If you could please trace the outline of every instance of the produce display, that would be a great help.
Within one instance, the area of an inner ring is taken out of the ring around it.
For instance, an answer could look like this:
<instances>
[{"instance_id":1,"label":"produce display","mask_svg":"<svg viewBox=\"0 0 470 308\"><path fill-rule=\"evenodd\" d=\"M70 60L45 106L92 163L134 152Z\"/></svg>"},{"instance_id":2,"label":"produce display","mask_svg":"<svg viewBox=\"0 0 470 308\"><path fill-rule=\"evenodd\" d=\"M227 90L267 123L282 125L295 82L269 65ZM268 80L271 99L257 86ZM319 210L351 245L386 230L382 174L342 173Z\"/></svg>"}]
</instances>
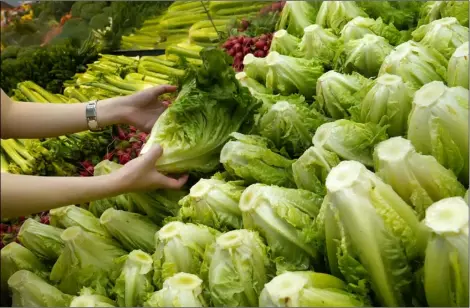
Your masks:
<instances>
[{"instance_id":1,"label":"produce display","mask_svg":"<svg viewBox=\"0 0 470 308\"><path fill-rule=\"evenodd\" d=\"M95 176L112 173L159 143L165 150L154 167L164 174L190 174L184 189L128 193L84 204L69 205L34 215L1 221L1 282L2 304L17 307L333 307L410 307L469 307L468 214L469 169L468 1L309 1L248 2L228 1L179 1L157 7L125 26L123 10L88 36L78 53L83 58L79 69L71 63L61 77L51 72L42 82L21 68L54 65L39 59L55 49L60 54L60 44L34 50L32 61L20 50L2 57L2 62L11 62L10 71L2 69L2 84L15 101L70 104L131 94L150 87L167 84L178 86L178 92L162 97L168 106L148 133L131 126L116 125L98 133L86 132L38 140L13 139L1 140L1 172L32 175ZM103 45L126 49L165 49L165 55L128 57L103 51ZM92 21L118 4L97 4ZM71 16L87 12L84 4L72 4ZM66 43L72 55L73 43Z\"/></svg>"}]
</instances>

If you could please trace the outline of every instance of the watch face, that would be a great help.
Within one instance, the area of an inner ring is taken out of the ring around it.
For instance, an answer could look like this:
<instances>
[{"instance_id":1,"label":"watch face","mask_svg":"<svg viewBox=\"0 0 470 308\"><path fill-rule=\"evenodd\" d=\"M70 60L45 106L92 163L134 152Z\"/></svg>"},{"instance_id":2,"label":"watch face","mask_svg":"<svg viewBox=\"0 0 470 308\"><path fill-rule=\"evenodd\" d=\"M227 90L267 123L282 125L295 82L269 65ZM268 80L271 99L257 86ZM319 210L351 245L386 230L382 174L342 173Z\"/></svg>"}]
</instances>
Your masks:
<instances>
[{"instance_id":1,"label":"watch face","mask_svg":"<svg viewBox=\"0 0 470 308\"><path fill-rule=\"evenodd\" d=\"M90 128L94 130L95 129L97 129L98 125L97 121L95 120L90 120L89 123Z\"/></svg>"}]
</instances>

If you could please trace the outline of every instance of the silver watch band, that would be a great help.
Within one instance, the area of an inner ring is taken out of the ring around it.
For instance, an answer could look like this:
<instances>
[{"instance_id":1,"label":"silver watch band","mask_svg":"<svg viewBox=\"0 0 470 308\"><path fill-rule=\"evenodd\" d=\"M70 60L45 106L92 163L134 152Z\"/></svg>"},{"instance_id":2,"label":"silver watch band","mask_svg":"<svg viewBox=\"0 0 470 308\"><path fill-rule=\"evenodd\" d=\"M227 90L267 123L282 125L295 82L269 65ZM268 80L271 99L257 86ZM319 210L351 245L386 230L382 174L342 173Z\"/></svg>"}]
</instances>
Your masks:
<instances>
[{"instance_id":1,"label":"silver watch band","mask_svg":"<svg viewBox=\"0 0 470 308\"><path fill-rule=\"evenodd\" d=\"M90 102L86 105L86 119L89 130L94 132L103 130L99 127L97 119L97 100L95 100Z\"/></svg>"}]
</instances>

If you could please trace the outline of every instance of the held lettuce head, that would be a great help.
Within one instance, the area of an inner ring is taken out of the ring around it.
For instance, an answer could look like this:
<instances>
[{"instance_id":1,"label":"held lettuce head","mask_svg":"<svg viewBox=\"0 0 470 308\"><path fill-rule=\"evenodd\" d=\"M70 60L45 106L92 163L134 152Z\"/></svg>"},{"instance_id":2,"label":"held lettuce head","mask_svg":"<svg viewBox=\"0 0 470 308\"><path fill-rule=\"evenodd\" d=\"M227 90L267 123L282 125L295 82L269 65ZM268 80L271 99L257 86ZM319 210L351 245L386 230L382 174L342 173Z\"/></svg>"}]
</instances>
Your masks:
<instances>
[{"instance_id":1,"label":"held lettuce head","mask_svg":"<svg viewBox=\"0 0 470 308\"><path fill-rule=\"evenodd\" d=\"M165 281L161 290L154 292L144 305L146 307L207 307L207 304L202 294L202 285L203 281L196 275L187 273L179 273L165 280Z\"/></svg>"},{"instance_id":2,"label":"held lettuce head","mask_svg":"<svg viewBox=\"0 0 470 308\"><path fill-rule=\"evenodd\" d=\"M268 280L268 275L272 275L273 268L267 254L267 248L263 241L257 232L242 229L228 232L220 235L212 245L207 249L203 265L201 269L201 276L207 284L207 290L210 294L215 307L238 307L242 306L249 307L254 307L258 306L258 297L264 285Z\"/></svg>"},{"instance_id":3,"label":"held lettuce head","mask_svg":"<svg viewBox=\"0 0 470 308\"><path fill-rule=\"evenodd\" d=\"M379 143L375 149L374 156L375 168L377 175L383 179L385 183L389 184L408 204L412 205L420 218L424 218L425 211L432 203L448 197L459 196L463 196L466 191L463 185L458 181L456 176L449 170L440 165L434 157L429 155L424 155L417 153L410 141L400 137L396 137Z\"/></svg>"},{"instance_id":4,"label":"held lettuce head","mask_svg":"<svg viewBox=\"0 0 470 308\"><path fill-rule=\"evenodd\" d=\"M349 109L360 101L361 89L370 83L371 81L359 74L355 73L351 74L352 75L343 74L333 71L328 71L319 78L316 85L316 95L315 100L318 105L323 111L327 115L334 119L341 119L350 117Z\"/></svg>"},{"instance_id":5,"label":"held lettuce head","mask_svg":"<svg viewBox=\"0 0 470 308\"><path fill-rule=\"evenodd\" d=\"M162 227L155 235L156 249L153 257L154 275L153 279L154 283L157 287L161 287L165 280L180 272L195 274L199 273L204 254L207 246L213 243L219 232L206 226L188 223L185 224L178 221L173 221Z\"/></svg>"},{"instance_id":6,"label":"held lettuce head","mask_svg":"<svg viewBox=\"0 0 470 308\"><path fill-rule=\"evenodd\" d=\"M464 184L468 183L469 138L468 127L468 90L461 87L448 88L444 83L435 81L427 84L417 91L414 97L412 109L409 118L408 138L419 153L434 156L440 164L454 172Z\"/></svg>"},{"instance_id":7,"label":"held lettuce head","mask_svg":"<svg viewBox=\"0 0 470 308\"><path fill-rule=\"evenodd\" d=\"M286 2L282 11L280 20L276 26L277 30L284 29L289 33L295 36L300 37L304 34L304 28L310 25L315 23L315 22L320 5L320 2L314 1L286 1Z\"/></svg>"},{"instance_id":8,"label":"held lettuce head","mask_svg":"<svg viewBox=\"0 0 470 308\"><path fill-rule=\"evenodd\" d=\"M315 86L318 78L323 74L324 70L321 62L315 59L308 59L298 58L282 55L277 52L271 52L266 58L266 62L268 66L268 72L266 78L266 86L271 89L276 93L284 95L294 94L298 93L304 96L308 100L315 95Z\"/></svg>"},{"instance_id":9,"label":"held lettuce head","mask_svg":"<svg viewBox=\"0 0 470 308\"><path fill-rule=\"evenodd\" d=\"M367 166L373 167L373 160L372 156L375 145L380 142L387 139L386 128L380 126L372 123L358 123L348 120L337 120L337 121L324 124L318 128L313 138L313 144L316 146L335 153L341 158L345 160L353 160L358 161Z\"/></svg>"},{"instance_id":10,"label":"held lettuce head","mask_svg":"<svg viewBox=\"0 0 470 308\"><path fill-rule=\"evenodd\" d=\"M208 47L200 52L204 64L185 80L176 99L169 108L164 111L155 124L150 135L149 140L142 149L141 154L145 153L155 144L161 145L165 152L156 162L156 168L163 172L174 173L194 172L198 173L214 171L219 163L220 150L232 132L236 132L257 104L250 94L248 89L242 86L235 77L235 73L229 65L229 56L222 51L215 48Z\"/></svg>"},{"instance_id":11,"label":"held lettuce head","mask_svg":"<svg viewBox=\"0 0 470 308\"><path fill-rule=\"evenodd\" d=\"M322 3L316 19L316 23L324 28L330 28L337 34L339 34L343 28L349 21L358 16L367 17L367 15L362 9L358 7L356 3L352 1L323 1Z\"/></svg>"},{"instance_id":12,"label":"held lettuce head","mask_svg":"<svg viewBox=\"0 0 470 308\"><path fill-rule=\"evenodd\" d=\"M294 56L303 58L307 59L311 59L315 58L319 60L326 65L330 65L334 58L336 53L336 49L339 47L339 43L338 38L331 29L325 29L318 25L314 24L309 26L304 29L304 34L298 47L298 50L294 52Z\"/></svg>"},{"instance_id":13,"label":"held lettuce head","mask_svg":"<svg viewBox=\"0 0 470 308\"><path fill-rule=\"evenodd\" d=\"M297 272L286 272L272 279L269 283L265 284L264 288L260 295L259 304L260 307L354 307L363 306L363 303L358 300L351 294L347 293L347 285L341 280L333 276L326 274L307 271L301 271Z\"/></svg>"},{"instance_id":14,"label":"held lettuce head","mask_svg":"<svg viewBox=\"0 0 470 308\"><path fill-rule=\"evenodd\" d=\"M330 172L326 181L328 203L324 211L324 226L329 267L333 276L343 275L351 290L360 295L366 296L373 290L378 304L384 306L399 306L406 305L412 277L412 270L410 264L424 249L422 241L422 230L416 215L409 205L398 196L390 186L384 183L373 173L360 163L355 161L343 161Z\"/></svg>"},{"instance_id":15,"label":"held lettuce head","mask_svg":"<svg viewBox=\"0 0 470 308\"><path fill-rule=\"evenodd\" d=\"M387 132L390 136L396 136L405 135L407 130L407 124L408 118L411 108L414 91L410 89L400 76L385 74L378 78L368 86L363 89L365 95L361 102L350 110L353 114L352 120L363 123L372 123L384 125L388 125Z\"/></svg>"},{"instance_id":16,"label":"held lettuce head","mask_svg":"<svg viewBox=\"0 0 470 308\"><path fill-rule=\"evenodd\" d=\"M435 307L465 307L469 306L469 277L468 273L469 269L468 246L468 220L469 210L468 206L462 198L458 197L454 197L441 200L432 205L427 209L424 224L431 230L431 235L427 244L426 255L424 265L424 287L427 301L430 306Z\"/></svg>"},{"instance_id":17,"label":"held lettuce head","mask_svg":"<svg viewBox=\"0 0 470 308\"><path fill-rule=\"evenodd\" d=\"M73 298L72 295L65 294L55 287L49 284L43 279L35 274L27 270L19 270L9 278L8 283L10 289L12 293L12 307L68 307Z\"/></svg>"},{"instance_id":18,"label":"held lettuce head","mask_svg":"<svg viewBox=\"0 0 470 308\"><path fill-rule=\"evenodd\" d=\"M293 179L291 166L294 161L278 153L269 139L260 136L235 133L231 135L235 140L229 141L223 148L220 157L220 161L224 166L225 170L232 175L237 177L243 179L246 184L258 183L264 183L270 185L276 185L288 187L296 187Z\"/></svg>"},{"instance_id":19,"label":"held lettuce head","mask_svg":"<svg viewBox=\"0 0 470 308\"><path fill-rule=\"evenodd\" d=\"M455 17L449 17L433 21L429 24L420 27L412 33L413 40L421 43L422 44L435 49L449 59L457 47L458 47L463 43L468 41L469 31L468 27L461 26Z\"/></svg>"},{"instance_id":20,"label":"held lettuce head","mask_svg":"<svg viewBox=\"0 0 470 308\"><path fill-rule=\"evenodd\" d=\"M61 238L61 235L64 230L59 228L41 223L29 217L22 225L18 234L18 238L23 245L30 250L41 259L52 261L57 260L64 246L64 242Z\"/></svg>"},{"instance_id":21,"label":"held lettuce head","mask_svg":"<svg viewBox=\"0 0 470 308\"><path fill-rule=\"evenodd\" d=\"M409 41L397 46L384 60L379 72L379 76L386 74L398 75L402 77L404 81L412 87L418 89L422 86L432 81L445 81L446 79L448 62L446 58L434 49L413 41Z\"/></svg>"},{"instance_id":22,"label":"held lettuce head","mask_svg":"<svg viewBox=\"0 0 470 308\"><path fill-rule=\"evenodd\" d=\"M181 207L179 215L183 221L188 221L196 223L200 223L218 229L240 229L242 225L241 211L238 207L239 200L242 193L245 188L242 181L231 181L227 182L221 179L212 178L210 179L201 179L190 189L190 193L180 201Z\"/></svg>"},{"instance_id":23,"label":"held lettuce head","mask_svg":"<svg viewBox=\"0 0 470 308\"><path fill-rule=\"evenodd\" d=\"M307 270L313 265L322 265L316 246L317 233L314 225L315 219L318 214L323 198L311 192L305 190L284 188L272 185L255 184L248 187L244 192L240 200L240 208L243 213L244 228L257 231L265 238L270 249L270 257L275 261L278 273L287 270Z\"/></svg>"},{"instance_id":24,"label":"held lettuce head","mask_svg":"<svg viewBox=\"0 0 470 308\"><path fill-rule=\"evenodd\" d=\"M336 61L337 61L336 66L346 73L350 73L355 71L367 77L376 77L385 58L389 55L393 48L385 38L372 34L366 34L361 38L356 40L352 40L346 43L342 52Z\"/></svg>"},{"instance_id":25,"label":"held lettuce head","mask_svg":"<svg viewBox=\"0 0 470 308\"><path fill-rule=\"evenodd\" d=\"M461 86L467 89L469 88L469 42L467 41L457 48L450 58L447 73L447 82L448 86L453 87Z\"/></svg>"}]
</instances>

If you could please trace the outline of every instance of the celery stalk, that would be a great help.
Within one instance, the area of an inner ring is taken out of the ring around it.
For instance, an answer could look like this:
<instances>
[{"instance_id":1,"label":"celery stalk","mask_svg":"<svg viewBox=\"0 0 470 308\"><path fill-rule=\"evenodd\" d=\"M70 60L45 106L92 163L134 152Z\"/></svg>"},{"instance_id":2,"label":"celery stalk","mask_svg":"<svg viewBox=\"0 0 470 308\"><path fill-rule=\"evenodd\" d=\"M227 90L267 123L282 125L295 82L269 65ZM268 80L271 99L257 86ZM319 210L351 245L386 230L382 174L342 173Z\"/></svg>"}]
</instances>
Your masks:
<instances>
[{"instance_id":1,"label":"celery stalk","mask_svg":"<svg viewBox=\"0 0 470 308\"><path fill-rule=\"evenodd\" d=\"M2 152L0 157L1 161L1 172L8 172L9 163L8 162L6 158L3 154Z\"/></svg>"},{"instance_id":2,"label":"celery stalk","mask_svg":"<svg viewBox=\"0 0 470 308\"><path fill-rule=\"evenodd\" d=\"M213 19L212 22L209 20L203 20L193 24L189 30L191 33L191 31L200 29L205 28L210 28L214 29L214 24L217 29L226 27L227 25L231 20L230 18L224 18L222 19Z\"/></svg>"},{"instance_id":3,"label":"celery stalk","mask_svg":"<svg viewBox=\"0 0 470 308\"><path fill-rule=\"evenodd\" d=\"M47 102L45 98L43 97L38 93L30 89L21 83L17 85L18 88L21 92L27 99L30 102L46 103Z\"/></svg>"},{"instance_id":4,"label":"celery stalk","mask_svg":"<svg viewBox=\"0 0 470 308\"><path fill-rule=\"evenodd\" d=\"M11 144L12 140L11 139L7 140L1 139L0 142L1 142L1 146L2 148L5 152L17 166L21 169L22 173L30 175L33 173L33 169L29 162L27 161L18 154L14 149Z\"/></svg>"},{"instance_id":5,"label":"celery stalk","mask_svg":"<svg viewBox=\"0 0 470 308\"><path fill-rule=\"evenodd\" d=\"M90 100L84 95L76 89L73 87L67 87L66 89L65 87L64 93L68 98L72 99L72 98L77 100L80 102L86 102Z\"/></svg>"},{"instance_id":6,"label":"celery stalk","mask_svg":"<svg viewBox=\"0 0 470 308\"><path fill-rule=\"evenodd\" d=\"M253 12L257 12L267 4L260 3L262 4L256 3L258 4L254 4L251 6L244 6L240 7L232 8L221 9L216 11L212 11L212 13L216 16L235 16L241 14L249 13Z\"/></svg>"},{"instance_id":7,"label":"celery stalk","mask_svg":"<svg viewBox=\"0 0 470 308\"><path fill-rule=\"evenodd\" d=\"M144 59L140 64L139 66L143 66L146 70L158 73L168 74L167 75L179 77L182 77L187 73L183 70L177 69L170 67L157 63L150 61Z\"/></svg>"},{"instance_id":8,"label":"celery stalk","mask_svg":"<svg viewBox=\"0 0 470 308\"><path fill-rule=\"evenodd\" d=\"M176 1L168 8L168 12L177 12L190 10L194 9L198 9L202 8L202 4L198 1L191 1L184 3L178 3L181 1Z\"/></svg>"},{"instance_id":9,"label":"celery stalk","mask_svg":"<svg viewBox=\"0 0 470 308\"><path fill-rule=\"evenodd\" d=\"M141 61L148 61L153 62L164 65L170 67L174 67L178 64L172 61L164 60L160 58L158 58L154 56L143 56L142 58L141 56Z\"/></svg>"},{"instance_id":10,"label":"celery stalk","mask_svg":"<svg viewBox=\"0 0 470 308\"><path fill-rule=\"evenodd\" d=\"M165 79L161 79L150 76L147 76L143 74L137 73L131 73L126 75L125 80L134 81L142 81L151 84L158 85L167 84L170 82L169 81Z\"/></svg>"},{"instance_id":11,"label":"celery stalk","mask_svg":"<svg viewBox=\"0 0 470 308\"><path fill-rule=\"evenodd\" d=\"M63 103L62 99L51 93L38 85L32 81L25 81L24 80L23 85L32 90L38 93L48 101L46 102L55 103Z\"/></svg>"},{"instance_id":12,"label":"celery stalk","mask_svg":"<svg viewBox=\"0 0 470 308\"><path fill-rule=\"evenodd\" d=\"M137 64L138 60L138 59L133 58L124 56L119 56L104 54L100 54L101 58L99 59L104 59L117 64L124 65L133 65Z\"/></svg>"},{"instance_id":13,"label":"celery stalk","mask_svg":"<svg viewBox=\"0 0 470 308\"><path fill-rule=\"evenodd\" d=\"M178 46L171 46L166 49L166 53L169 54L174 54L178 56L187 57L191 58L200 59L200 53L201 52L188 49Z\"/></svg>"},{"instance_id":14,"label":"celery stalk","mask_svg":"<svg viewBox=\"0 0 470 308\"><path fill-rule=\"evenodd\" d=\"M110 91L121 95L128 95L133 94L133 91L125 90L126 89L121 89L117 87L111 85L98 82L89 82L91 83L87 83L91 86Z\"/></svg>"},{"instance_id":15,"label":"celery stalk","mask_svg":"<svg viewBox=\"0 0 470 308\"><path fill-rule=\"evenodd\" d=\"M148 88L152 86L142 82L133 82L127 81L115 75L104 75L103 78L106 82L112 85L121 89L122 89L135 92L143 90Z\"/></svg>"}]
</instances>

